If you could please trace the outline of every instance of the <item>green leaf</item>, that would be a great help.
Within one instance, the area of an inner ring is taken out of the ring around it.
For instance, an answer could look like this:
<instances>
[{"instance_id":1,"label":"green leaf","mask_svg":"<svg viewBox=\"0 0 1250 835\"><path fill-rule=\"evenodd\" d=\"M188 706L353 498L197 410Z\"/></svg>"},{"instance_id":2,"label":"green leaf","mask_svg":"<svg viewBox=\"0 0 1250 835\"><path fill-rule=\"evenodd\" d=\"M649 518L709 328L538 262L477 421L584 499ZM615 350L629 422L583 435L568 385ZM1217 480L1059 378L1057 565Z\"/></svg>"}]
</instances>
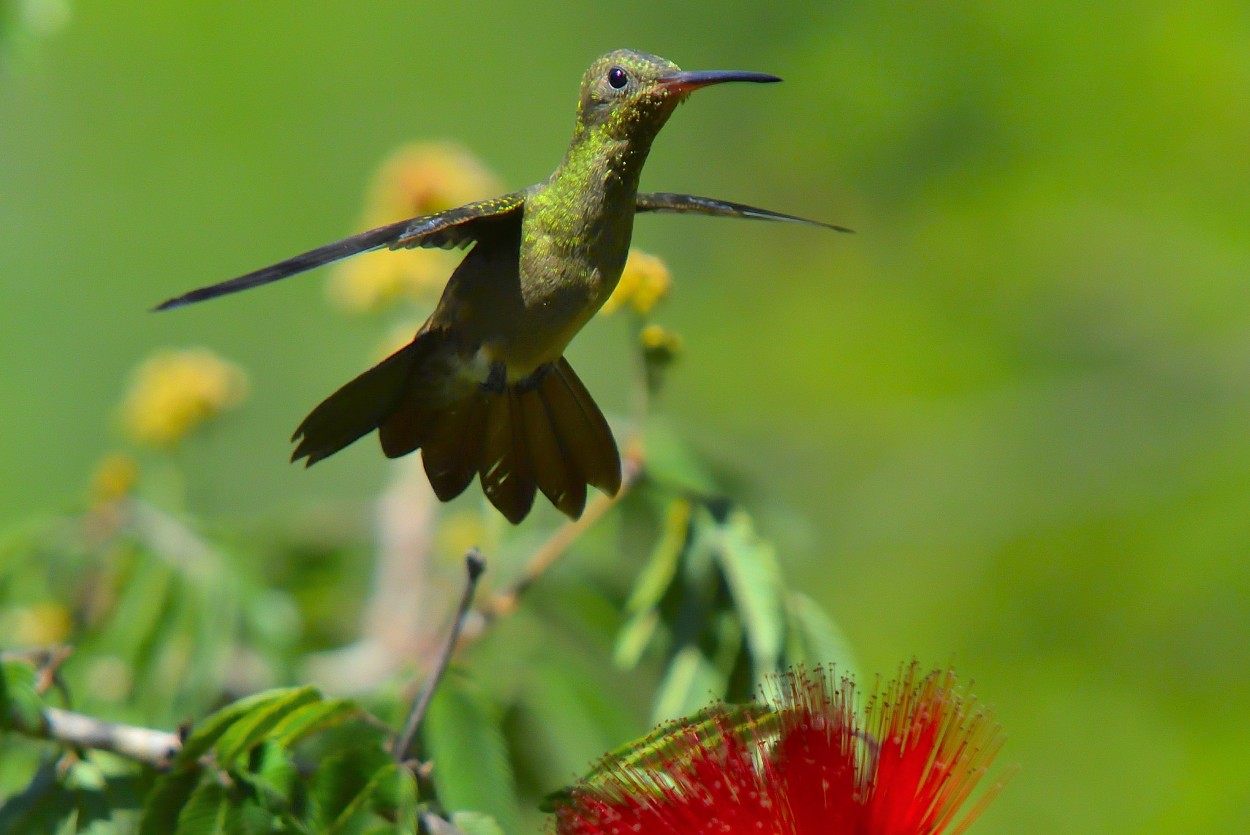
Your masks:
<instances>
[{"instance_id":1,"label":"green leaf","mask_svg":"<svg viewBox=\"0 0 1250 835\"><path fill-rule=\"evenodd\" d=\"M669 504L663 532L636 583L625 608L630 617L629 622L619 632L614 651L614 661L618 666L628 669L635 667L660 622L657 608L677 575L683 552L688 544L692 511L691 501L678 498Z\"/></svg>"},{"instance_id":2,"label":"green leaf","mask_svg":"<svg viewBox=\"0 0 1250 835\"><path fill-rule=\"evenodd\" d=\"M261 803L267 808L285 812L292 806L295 792L299 784L299 776L289 751L273 741L264 741L253 752L254 766L241 778L247 780L255 791Z\"/></svg>"},{"instance_id":3,"label":"green leaf","mask_svg":"<svg viewBox=\"0 0 1250 835\"><path fill-rule=\"evenodd\" d=\"M230 809L230 803L222 786L214 781L206 781L194 790L178 815L174 835L224 835L230 831L227 827Z\"/></svg>"},{"instance_id":4,"label":"green leaf","mask_svg":"<svg viewBox=\"0 0 1250 835\"><path fill-rule=\"evenodd\" d=\"M396 821L395 828L391 831L415 834L417 826L418 788L415 775L407 768L397 767L389 776L376 782L370 796L370 802L373 809L382 816Z\"/></svg>"},{"instance_id":5,"label":"green leaf","mask_svg":"<svg viewBox=\"0 0 1250 835\"><path fill-rule=\"evenodd\" d=\"M637 732L639 721L638 703L647 704L649 693L645 686L632 691L616 676L608 676L588 658L571 653L552 654L533 660L530 677L531 683L521 691L517 720L508 723L510 750L531 783L556 786L601 756L604 751Z\"/></svg>"},{"instance_id":6,"label":"green leaf","mask_svg":"<svg viewBox=\"0 0 1250 835\"><path fill-rule=\"evenodd\" d=\"M450 822L464 835L505 835L505 831L494 818L481 812L461 811L453 814Z\"/></svg>"},{"instance_id":7,"label":"green leaf","mask_svg":"<svg viewBox=\"0 0 1250 835\"><path fill-rule=\"evenodd\" d=\"M698 712L718 693L723 693L727 682L727 676L695 645L686 645L677 651L672 658L657 691L653 705L653 721L659 722Z\"/></svg>"},{"instance_id":8,"label":"green leaf","mask_svg":"<svg viewBox=\"0 0 1250 835\"><path fill-rule=\"evenodd\" d=\"M230 805L227 812L227 831L232 835L276 835L276 833L308 833L308 830L288 816L281 817L249 799L238 803Z\"/></svg>"},{"instance_id":9,"label":"green leaf","mask_svg":"<svg viewBox=\"0 0 1250 835\"><path fill-rule=\"evenodd\" d=\"M341 831L354 816L362 816L369 811L365 803L367 793L372 791L374 778L384 771L393 770L394 763L382 748L371 743L366 746L345 748L322 759L313 775L309 794L313 807L310 817L316 832L328 832L338 827Z\"/></svg>"},{"instance_id":10,"label":"green leaf","mask_svg":"<svg viewBox=\"0 0 1250 835\"><path fill-rule=\"evenodd\" d=\"M424 721L422 733L426 751L434 766L433 777L439 800L445 808L481 810L493 816L509 832L518 832L519 814L510 760L501 728L499 712L489 698L462 675L450 672L441 682Z\"/></svg>"},{"instance_id":11,"label":"green leaf","mask_svg":"<svg viewBox=\"0 0 1250 835\"><path fill-rule=\"evenodd\" d=\"M680 491L697 495L707 495L720 492L715 480L694 451L688 445L681 434L667 421L656 415L650 415L645 430L644 447L647 451L647 476L649 480Z\"/></svg>"},{"instance_id":12,"label":"green leaf","mask_svg":"<svg viewBox=\"0 0 1250 835\"><path fill-rule=\"evenodd\" d=\"M72 795L59 781L55 762L47 761L39 766L28 785L19 793L6 797L0 808L0 832L23 833L55 832L75 810Z\"/></svg>"},{"instance_id":13,"label":"green leaf","mask_svg":"<svg viewBox=\"0 0 1250 835\"><path fill-rule=\"evenodd\" d=\"M204 719L184 744L174 763L175 767L192 764L211 749L236 723L251 715L251 723L239 734L232 737L232 748L254 723L270 716L275 722L297 708L319 698L315 688L307 686L300 688L284 688L267 691L243 698L217 711ZM268 712L272 708L276 710L276 714Z\"/></svg>"},{"instance_id":14,"label":"green leaf","mask_svg":"<svg viewBox=\"0 0 1250 835\"><path fill-rule=\"evenodd\" d=\"M320 702L321 696L314 686L278 690L274 697L263 702L241 716L224 731L216 745L216 755L219 766L230 767L236 759L262 740L281 721L302 707Z\"/></svg>"},{"instance_id":15,"label":"green leaf","mask_svg":"<svg viewBox=\"0 0 1250 835\"><path fill-rule=\"evenodd\" d=\"M36 689L37 672L33 665L23 661L5 661L0 666L0 727L21 729L28 732L35 731L43 727L42 709L42 700Z\"/></svg>"},{"instance_id":16,"label":"green leaf","mask_svg":"<svg viewBox=\"0 0 1250 835\"><path fill-rule=\"evenodd\" d=\"M284 717L269 732L268 739L285 747L291 747L307 736L335 726L361 712L360 708L354 701L346 699L327 699L303 705Z\"/></svg>"},{"instance_id":17,"label":"green leaf","mask_svg":"<svg viewBox=\"0 0 1250 835\"><path fill-rule=\"evenodd\" d=\"M87 832L112 833L116 830L110 825L113 812L112 798L105 792L106 780L105 776L93 762L80 761L72 766L66 776L62 778L62 784L67 788L76 811L75 824L77 832Z\"/></svg>"},{"instance_id":18,"label":"green leaf","mask_svg":"<svg viewBox=\"0 0 1250 835\"><path fill-rule=\"evenodd\" d=\"M178 632L164 627L169 618L184 602L180 598L175 575L168 562L158 558L145 549L130 554L129 562L117 592L120 596L111 610L107 626L100 637L100 642L130 665L137 679L141 679L152 669L159 645Z\"/></svg>"},{"instance_id":19,"label":"green leaf","mask_svg":"<svg viewBox=\"0 0 1250 835\"><path fill-rule=\"evenodd\" d=\"M415 820L416 785L414 776L408 770L388 761L385 765L375 770L369 779L341 810L338 815L325 830L325 835L354 831L358 827L365 825L375 812L382 812L388 817L394 816L402 823ZM397 797L402 799L397 807L396 802ZM401 828L396 831L407 831Z\"/></svg>"},{"instance_id":20,"label":"green leaf","mask_svg":"<svg viewBox=\"0 0 1250 835\"><path fill-rule=\"evenodd\" d=\"M168 835L191 794L201 780L201 773L199 769L186 769L167 773L159 778L144 803L140 835Z\"/></svg>"},{"instance_id":21,"label":"green leaf","mask_svg":"<svg viewBox=\"0 0 1250 835\"><path fill-rule=\"evenodd\" d=\"M677 499L669 504L662 533L644 569L640 574L625 608L630 613L652 608L658 605L677 573L682 552L688 540L693 507L688 499Z\"/></svg>"},{"instance_id":22,"label":"green leaf","mask_svg":"<svg viewBox=\"0 0 1250 835\"><path fill-rule=\"evenodd\" d=\"M636 613L623 625L617 635L613 651L613 661L616 666L628 670L635 668L641 659L647 647L651 643L662 620L660 613L657 609L648 609Z\"/></svg>"},{"instance_id":23,"label":"green leaf","mask_svg":"<svg viewBox=\"0 0 1250 835\"><path fill-rule=\"evenodd\" d=\"M114 811L132 811L137 812L144 806L144 800L156 784L157 776L152 770L145 768L136 769L117 773L111 773L106 776L101 793L106 797L109 808Z\"/></svg>"},{"instance_id":24,"label":"green leaf","mask_svg":"<svg viewBox=\"0 0 1250 835\"><path fill-rule=\"evenodd\" d=\"M717 555L731 593L746 630L747 643L756 680L779 670L785 637L784 586L774 546L756 535L750 516L740 509L733 509L719 531Z\"/></svg>"}]
</instances>

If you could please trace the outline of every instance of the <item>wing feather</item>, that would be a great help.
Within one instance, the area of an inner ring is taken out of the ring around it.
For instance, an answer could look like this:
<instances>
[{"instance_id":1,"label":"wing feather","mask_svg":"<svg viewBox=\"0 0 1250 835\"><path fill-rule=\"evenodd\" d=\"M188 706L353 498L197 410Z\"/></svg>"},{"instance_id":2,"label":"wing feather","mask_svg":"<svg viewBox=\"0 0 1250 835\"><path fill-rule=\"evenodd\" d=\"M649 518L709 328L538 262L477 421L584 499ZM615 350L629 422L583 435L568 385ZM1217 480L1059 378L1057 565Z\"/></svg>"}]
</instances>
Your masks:
<instances>
[{"instance_id":1,"label":"wing feather","mask_svg":"<svg viewBox=\"0 0 1250 835\"><path fill-rule=\"evenodd\" d=\"M519 224L527 192L515 192L504 196L474 203L437 213L395 222L339 240L236 278L194 290L161 303L154 310L167 310L269 284L360 253L381 248L449 248L463 247L508 223Z\"/></svg>"},{"instance_id":2,"label":"wing feather","mask_svg":"<svg viewBox=\"0 0 1250 835\"><path fill-rule=\"evenodd\" d=\"M798 223L818 226L846 233L854 231L845 227L773 211L739 203L692 195L673 193L638 193L636 197L636 212L655 212L694 213L714 216Z\"/></svg>"}]
</instances>

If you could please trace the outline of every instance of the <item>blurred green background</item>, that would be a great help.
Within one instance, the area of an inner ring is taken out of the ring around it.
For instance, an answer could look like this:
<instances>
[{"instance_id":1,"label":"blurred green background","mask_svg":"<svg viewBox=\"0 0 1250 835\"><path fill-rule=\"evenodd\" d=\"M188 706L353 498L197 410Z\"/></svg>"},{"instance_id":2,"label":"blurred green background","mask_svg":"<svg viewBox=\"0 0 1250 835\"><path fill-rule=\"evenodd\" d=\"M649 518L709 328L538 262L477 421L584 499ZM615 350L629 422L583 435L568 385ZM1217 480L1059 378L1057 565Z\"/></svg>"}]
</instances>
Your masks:
<instances>
[{"instance_id":1,"label":"blurred green background","mask_svg":"<svg viewBox=\"0 0 1250 835\"><path fill-rule=\"evenodd\" d=\"M10 26L0 65L0 525L75 505L99 456L117 444L115 412L129 369L159 345L207 345L249 370L253 393L246 407L185 456L194 505L211 518L271 517L322 501L370 497L393 467L366 441L308 472L287 464L287 434L314 403L359 370L380 336L375 323L345 319L327 307L319 275L170 315L148 315L151 304L355 231L367 179L389 151L410 139L458 139L516 188L543 178L559 159L571 128L577 80L594 55L620 45L656 52L686 67L774 71L785 85L706 91L676 115L654 148L642 187L713 195L840 222L859 230L850 238L800 228L674 217L639 219L635 242L670 262L677 290L659 318L687 341L658 410L713 460L738 473L761 532L777 542L789 581L817 597L848 634L864 670L890 673L906 658L955 663L1011 736L1001 760L1023 767L974 832L1226 832L1250 830L1250 111L1250 9L1244 2L872 3L865 2L564 4L67 3L3 3ZM627 409L619 327L595 322L572 347L572 361L609 412Z\"/></svg>"}]
</instances>

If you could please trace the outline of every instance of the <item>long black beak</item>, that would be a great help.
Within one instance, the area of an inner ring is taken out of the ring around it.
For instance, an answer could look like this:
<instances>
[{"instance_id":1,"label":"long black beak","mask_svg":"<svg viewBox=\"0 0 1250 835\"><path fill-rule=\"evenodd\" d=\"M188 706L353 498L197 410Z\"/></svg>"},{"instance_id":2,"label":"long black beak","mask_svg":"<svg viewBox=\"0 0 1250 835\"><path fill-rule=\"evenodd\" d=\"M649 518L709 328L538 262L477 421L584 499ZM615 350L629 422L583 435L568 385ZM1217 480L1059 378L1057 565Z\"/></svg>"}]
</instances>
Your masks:
<instances>
[{"instance_id":1,"label":"long black beak","mask_svg":"<svg viewBox=\"0 0 1250 835\"><path fill-rule=\"evenodd\" d=\"M769 74L738 71L700 71L690 72L682 71L658 79L658 85L675 93L687 93L706 86L730 82L772 83L782 81L779 77Z\"/></svg>"}]
</instances>

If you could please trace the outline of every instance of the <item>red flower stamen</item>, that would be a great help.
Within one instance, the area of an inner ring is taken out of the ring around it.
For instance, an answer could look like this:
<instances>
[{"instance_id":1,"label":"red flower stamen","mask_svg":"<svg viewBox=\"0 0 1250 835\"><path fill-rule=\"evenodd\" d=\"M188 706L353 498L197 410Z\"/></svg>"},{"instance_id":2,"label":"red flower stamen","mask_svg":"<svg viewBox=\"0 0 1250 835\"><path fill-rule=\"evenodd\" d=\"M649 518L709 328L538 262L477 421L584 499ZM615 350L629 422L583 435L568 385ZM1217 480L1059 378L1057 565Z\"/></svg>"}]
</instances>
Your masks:
<instances>
[{"instance_id":1,"label":"red flower stamen","mask_svg":"<svg viewBox=\"0 0 1250 835\"><path fill-rule=\"evenodd\" d=\"M633 833L686 835L752 833L847 835L955 835L964 831L1002 786L996 785L962 818L956 817L1003 742L997 726L957 687L953 673L936 671L922 677L914 662L898 681L870 697L862 722L854 712L854 685L848 677L837 681L823 671L794 671L776 679L767 695L770 705L747 711L724 708L675 724L662 734L655 749L608 757L593 774L556 802L557 835L603 835Z\"/></svg>"}]
</instances>

